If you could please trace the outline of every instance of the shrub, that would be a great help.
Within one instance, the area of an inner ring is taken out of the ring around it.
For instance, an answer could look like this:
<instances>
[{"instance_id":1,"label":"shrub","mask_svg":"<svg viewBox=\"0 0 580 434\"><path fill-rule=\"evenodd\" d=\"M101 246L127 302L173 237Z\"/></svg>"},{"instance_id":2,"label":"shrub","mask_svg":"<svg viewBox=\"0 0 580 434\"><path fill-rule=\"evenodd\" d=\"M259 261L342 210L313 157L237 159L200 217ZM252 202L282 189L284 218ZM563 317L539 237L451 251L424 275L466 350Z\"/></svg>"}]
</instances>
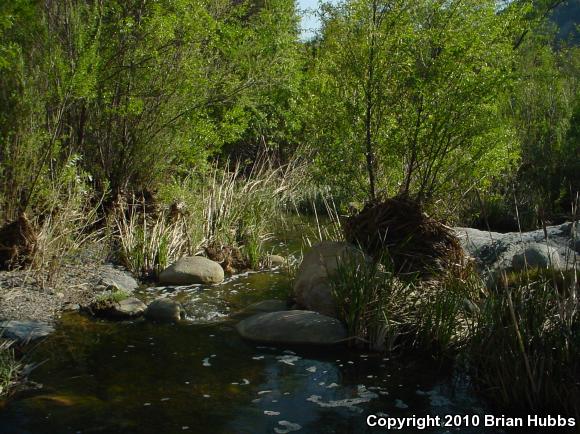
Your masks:
<instances>
[{"instance_id":1,"label":"shrub","mask_svg":"<svg viewBox=\"0 0 580 434\"><path fill-rule=\"evenodd\" d=\"M36 216L34 226L38 228L37 244L32 266L37 270L46 274L47 281L51 282L58 278L61 268L66 261L70 261L81 248L91 244L100 243L103 239L103 233L99 228L101 217L99 213L103 197L96 194L90 183L91 177L80 168L80 160L79 156L73 156L59 173L57 177L52 181L43 185L39 193L40 198L35 205L34 212Z\"/></svg>"}]
</instances>

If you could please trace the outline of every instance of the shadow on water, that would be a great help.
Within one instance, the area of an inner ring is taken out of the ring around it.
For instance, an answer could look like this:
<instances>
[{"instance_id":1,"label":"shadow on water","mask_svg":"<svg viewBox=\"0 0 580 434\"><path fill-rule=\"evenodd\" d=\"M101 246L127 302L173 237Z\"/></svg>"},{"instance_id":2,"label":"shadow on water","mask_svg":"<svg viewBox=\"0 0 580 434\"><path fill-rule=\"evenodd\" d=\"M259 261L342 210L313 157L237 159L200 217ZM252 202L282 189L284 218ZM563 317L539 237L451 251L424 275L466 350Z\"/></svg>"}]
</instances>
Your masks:
<instances>
[{"instance_id":1,"label":"shadow on water","mask_svg":"<svg viewBox=\"0 0 580 434\"><path fill-rule=\"evenodd\" d=\"M31 379L42 384L44 389L34 395L11 401L0 413L0 433L7 433L208 433L355 433L378 432L366 427L366 416L371 413L394 416L465 414L484 411L463 380L455 380L449 369L441 370L428 360L418 361L392 360L383 355L362 353L345 349L317 349L264 346L241 341L234 328L235 322L228 315L258 300L287 297L290 282L284 271L244 274L215 287L143 288L139 294L144 300L160 296L173 297L185 304L189 320L175 325L154 324L143 320L127 322L109 322L91 319L79 314L68 314L62 317L56 332L39 345L31 355L33 361L47 361L32 373ZM425 432L447 432L444 427ZM410 428L399 432L417 432Z\"/></svg>"}]
</instances>

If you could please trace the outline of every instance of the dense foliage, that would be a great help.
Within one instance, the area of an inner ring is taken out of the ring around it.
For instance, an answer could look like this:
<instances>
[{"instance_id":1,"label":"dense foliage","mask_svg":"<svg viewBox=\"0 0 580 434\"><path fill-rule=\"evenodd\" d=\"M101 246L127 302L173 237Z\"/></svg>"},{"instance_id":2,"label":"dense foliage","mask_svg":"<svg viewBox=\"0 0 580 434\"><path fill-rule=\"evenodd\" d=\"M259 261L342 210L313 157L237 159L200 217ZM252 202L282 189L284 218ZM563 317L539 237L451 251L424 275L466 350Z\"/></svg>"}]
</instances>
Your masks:
<instances>
[{"instance_id":1,"label":"dense foliage","mask_svg":"<svg viewBox=\"0 0 580 434\"><path fill-rule=\"evenodd\" d=\"M293 129L286 125L297 90L297 21L292 1L270 1L259 8L251 8L244 3L236 6L229 1L121 1L91 2L74 0L39 2L21 0L14 2L3 2L1 7L2 85L1 107L3 203L10 218L18 208L29 207L29 195L40 195L44 184L55 180L64 166L74 158L92 177L97 188L113 194L154 189L173 176L185 175L189 170L202 171L210 157L218 154L223 147L245 146L260 139L270 144L292 141L284 133Z\"/></svg>"},{"instance_id":2,"label":"dense foliage","mask_svg":"<svg viewBox=\"0 0 580 434\"><path fill-rule=\"evenodd\" d=\"M577 218L580 184L580 49L577 45L579 0L347 0L326 2L321 7L322 28L313 40L301 41L295 0L0 0L0 226L4 229L29 217L36 232L31 264L52 279L65 259L75 257L81 245L98 244L98 251L138 274L153 274L178 258L205 250L234 251L255 269L264 261L264 242L282 211L307 208L304 202L319 198L337 205L334 214L376 199L410 199L437 217L444 216L455 223L500 230L528 229L559 219ZM332 289L339 301L340 316L354 334L379 349L394 348L404 337L412 347L446 354L468 344L483 363L470 363L481 385L492 388L501 382L499 401L524 401L531 408L548 408L546 402L567 402L577 413L579 394L561 387L579 378L577 292L558 293L548 279L508 286L508 291L488 294L481 310L465 309L465 302L482 294L481 282L456 277L421 285L400 280L388 269L343 267ZM0 397L21 371L6 345L0 343ZM542 383L547 371L554 379Z\"/></svg>"},{"instance_id":3,"label":"dense foliage","mask_svg":"<svg viewBox=\"0 0 580 434\"><path fill-rule=\"evenodd\" d=\"M135 193L155 195L167 185L196 177L202 181L213 160L251 162L265 152L279 165L298 157L309 163L302 181L345 202L399 194L411 195L433 209L472 224L495 209L513 215L516 203L534 226L538 218L569 212L578 190L579 57L571 32L570 20L561 21L564 12L577 6L556 1L462 1L350 0L322 5L322 29L312 41L300 41L297 9L293 0L245 1L216 0L106 1L69 0L53 1L17 0L0 4L0 197L2 222L12 220L22 209L41 215L72 186L104 195L105 202ZM481 213L482 204L492 208ZM556 29L554 21L567 28Z\"/></svg>"}]
</instances>

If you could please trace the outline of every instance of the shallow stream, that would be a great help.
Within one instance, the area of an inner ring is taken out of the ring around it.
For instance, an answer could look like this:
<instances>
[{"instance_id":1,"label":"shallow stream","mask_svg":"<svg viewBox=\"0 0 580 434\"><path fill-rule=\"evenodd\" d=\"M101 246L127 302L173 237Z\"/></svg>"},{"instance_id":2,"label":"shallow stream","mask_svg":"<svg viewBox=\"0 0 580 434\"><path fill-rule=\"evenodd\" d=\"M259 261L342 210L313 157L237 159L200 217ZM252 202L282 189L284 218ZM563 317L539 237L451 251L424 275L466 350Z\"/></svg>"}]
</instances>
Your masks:
<instances>
[{"instance_id":1,"label":"shallow stream","mask_svg":"<svg viewBox=\"0 0 580 434\"><path fill-rule=\"evenodd\" d=\"M463 379L428 359L392 359L387 356L340 348L318 349L266 346L245 342L237 335L230 314L254 302L265 299L286 299L291 281L284 270L241 275L213 287L150 288L138 291L141 297L148 300L160 296L174 297L183 303L188 313L188 320L176 325L154 324L146 321L112 322L92 319L76 313L64 315L57 327L57 331L34 349L31 356L34 362L44 362L31 373L31 379L43 385L42 391L26 398L11 401L0 413L0 432L4 434L39 433L249 433L361 433L387 431L366 427L366 417L371 414L405 417L434 415L483 413L484 409ZM453 432L457 429L440 427L423 432ZM494 432L487 429L471 429L463 432ZM413 427L398 432L418 432Z\"/></svg>"}]
</instances>

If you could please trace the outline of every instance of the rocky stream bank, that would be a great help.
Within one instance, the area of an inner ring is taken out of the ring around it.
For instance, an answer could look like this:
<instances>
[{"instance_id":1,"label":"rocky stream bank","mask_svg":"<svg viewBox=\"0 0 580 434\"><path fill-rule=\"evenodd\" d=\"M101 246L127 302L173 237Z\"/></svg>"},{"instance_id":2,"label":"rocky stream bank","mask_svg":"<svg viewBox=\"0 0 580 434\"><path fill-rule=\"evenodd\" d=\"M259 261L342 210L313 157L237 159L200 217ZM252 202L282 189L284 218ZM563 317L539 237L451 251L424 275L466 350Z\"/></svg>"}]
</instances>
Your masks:
<instances>
[{"instance_id":1,"label":"rocky stream bank","mask_svg":"<svg viewBox=\"0 0 580 434\"><path fill-rule=\"evenodd\" d=\"M173 300L155 300L148 306L132 294L139 285L138 281L124 268L110 264L89 264L64 266L60 285L41 285L29 271L19 270L0 273L0 326L4 329L2 337L21 341L47 336L53 329L53 323L64 310L85 310L96 316L112 319L131 319L141 316L156 322L177 321L185 318L184 308ZM244 338L262 342L329 344L342 341L346 338L345 330L335 318L334 303L330 289L330 277L335 271L338 263L346 257L360 261L370 260L364 254L345 242L324 241L315 245L306 253L298 270L294 286L295 303L291 304L273 300L254 308L250 306L242 315L238 330ZM502 271L517 271L527 267L553 268L567 270L577 268L580 253L579 226L569 222L564 224L526 233L496 233L467 228L454 228L466 255L473 259L478 270L489 283L493 282ZM216 285L224 281L224 271L218 263L200 256L181 258L160 273L160 285ZM119 290L126 294L123 300L103 302L103 295ZM273 267L283 264L284 258L273 254L267 261Z\"/></svg>"}]
</instances>

